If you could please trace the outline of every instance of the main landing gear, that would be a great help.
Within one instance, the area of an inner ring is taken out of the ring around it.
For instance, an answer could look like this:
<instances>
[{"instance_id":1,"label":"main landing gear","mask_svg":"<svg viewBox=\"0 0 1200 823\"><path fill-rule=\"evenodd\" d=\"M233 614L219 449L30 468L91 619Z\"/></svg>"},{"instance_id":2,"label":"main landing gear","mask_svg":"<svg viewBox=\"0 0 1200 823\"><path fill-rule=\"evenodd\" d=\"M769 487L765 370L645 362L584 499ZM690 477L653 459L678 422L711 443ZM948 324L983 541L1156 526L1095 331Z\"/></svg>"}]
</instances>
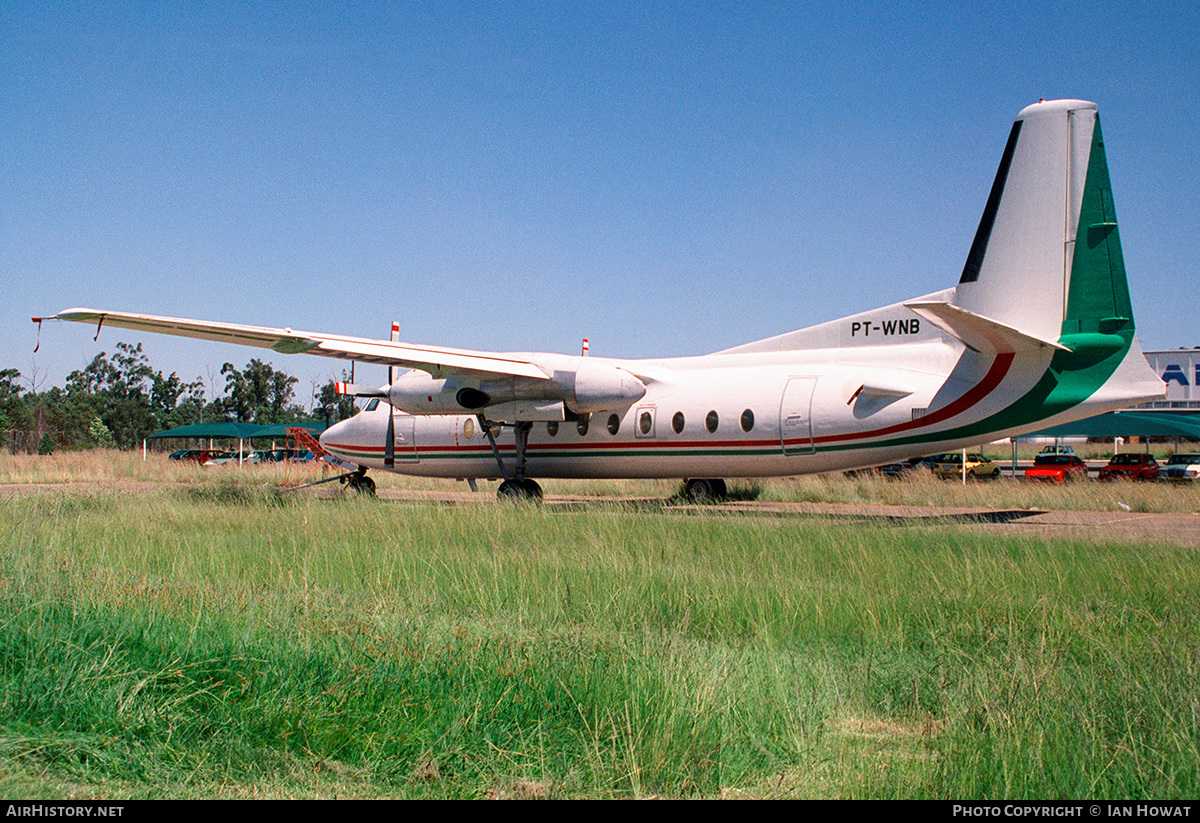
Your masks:
<instances>
[{"instance_id":1,"label":"main landing gear","mask_svg":"<svg viewBox=\"0 0 1200 823\"><path fill-rule=\"evenodd\" d=\"M500 499L509 500L517 500L528 499L539 501L544 497L540 485L531 479L527 478L522 480L504 480L497 489L497 495Z\"/></svg>"},{"instance_id":2,"label":"main landing gear","mask_svg":"<svg viewBox=\"0 0 1200 823\"><path fill-rule=\"evenodd\" d=\"M477 416L481 428L489 442L498 465L503 481L498 488L497 495L500 500L528 500L541 501L543 497L542 489L536 481L525 477L526 461L526 451L529 435L533 425L531 422L519 422L511 424L498 423L489 421L481 414ZM493 428L502 428L509 424L514 430L517 461L512 475L506 470L494 437Z\"/></svg>"},{"instance_id":3,"label":"main landing gear","mask_svg":"<svg viewBox=\"0 0 1200 823\"><path fill-rule=\"evenodd\" d=\"M724 499L727 495L727 487L725 481L721 479L692 478L685 481L684 492L686 498L695 502L709 502Z\"/></svg>"}]
</instances>

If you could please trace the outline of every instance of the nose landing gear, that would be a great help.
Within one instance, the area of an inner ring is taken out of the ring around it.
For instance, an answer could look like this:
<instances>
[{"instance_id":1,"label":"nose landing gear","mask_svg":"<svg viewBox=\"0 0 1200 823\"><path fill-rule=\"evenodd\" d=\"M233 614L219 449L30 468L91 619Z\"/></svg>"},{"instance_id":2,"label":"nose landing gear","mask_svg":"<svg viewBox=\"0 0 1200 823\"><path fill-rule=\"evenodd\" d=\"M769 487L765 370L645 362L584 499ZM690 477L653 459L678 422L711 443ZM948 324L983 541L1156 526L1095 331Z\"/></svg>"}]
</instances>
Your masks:
<instances>
[{"instance_id":1,"label":"nose landing gear","mask_svg":"<svg viewBox=\"0 0 1200 823\"><path fill-rule=\"evenodd\" d=\"M376 487L373 479L366 475L366 468L360 468L359 470L346 476L344 481L348 489L355 492L360 495L373 497L376 496Z\"/></svg>"}]
</instances>

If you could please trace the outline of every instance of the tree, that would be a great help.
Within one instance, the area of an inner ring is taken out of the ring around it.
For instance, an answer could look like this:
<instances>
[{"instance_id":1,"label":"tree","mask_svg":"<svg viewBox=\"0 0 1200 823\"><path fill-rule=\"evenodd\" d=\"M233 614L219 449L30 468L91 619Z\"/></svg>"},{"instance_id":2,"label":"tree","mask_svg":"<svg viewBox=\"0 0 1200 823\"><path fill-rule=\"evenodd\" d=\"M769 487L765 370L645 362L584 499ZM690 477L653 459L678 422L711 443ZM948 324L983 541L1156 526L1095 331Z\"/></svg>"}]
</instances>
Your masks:
<instances>
[{"instance_id":1,"label":"tree","mask_svg":"<svg viewBox=\"0 0 1200 823\"><path fill-rule=\"evenodd\" d=\"M226 381L226 396L208 403L204 379L185 382L175 373L165 376L151 367L141 345L121 342L111 356L101 351L83 368L69 373L64 388L24 392L18 382L22 377L16 369L0 370L0 431L14 430L19 433L10 436L13 447L49 449L86 447L111 444L124 449L137 447L144 438L162 429L222 419L265 424L294 422L307 417L303 408L292 404L298 379L255 358L241 371L228 362L220 370Z\"/></svg>"},{"instance_id":2,"label":"tree","mask_svg":"<svg viewBox=\"0 0 1200 823\"><path fill-rule=\"evenodd\" d=\"M19 385L20 373L17 369L9 368L0 371L0 432L7 432L11 430L22 432L28 428L31 416L30 407L22 395L23 387ZM12 447L16 449L16 442L14 438Z\"/></svg>"},{"instance_id":3,"label":"tree","mask_svg":"<svg viewBox=\"0 0 1200 823\"><path fill-rule=\"evenodd\" d=\"M205 404L205 391L203 381L199 378L190 383L185 383L173 372L169 377L165 377L158 371L151 375L150 406L161 428L166 429L202 422Z\"/></svg>"},{"instance_id":4,"label":"tree","mask_svg":"<svg viewBox=\"0 0 1200 823\"><path fill-rule=\"evenodd\" d=\"M115 444L112 434L106 425L102 422L100 418L96 417L90 422L88 436L90 444L98 448L113 448Z\"/></svg>"},{"instance_id":5,"label":"tree","mask_svg":"<svg viewBox=\"0 0 1200 823\"><path fill-rule=\"evenodd\" d=\"M104 351L94 358L85 369L73 372L67 378L67 411L72 418L71 430L77 432L81 430L92 431L92 419L98 419L107 429L116 445L122 448L132 448L159 427L147 392L148 384L155 376L139 343L135 346L123 342L118 344L111 360ZM79 425L83 419L89 421L83 426Z\"/></svg>"},{"instance_id":6,"label":"tree","mask_svg":"<svg viewBox=\"0 0 1200 823\"><path fill-rule=\"evenodd\" d=\"M244 370L239 371L232 363L224 363L220 372L226 377L226 396L223 406L225 410L235 421L264 424L294 422L303 414L303 410L290 406L298 379L281 371L277 371L269 364L253 358Z\"/></svg>"},{"instance_id":7,"label":"tree","mask_svg":"<svg viewBox=\"0 0 1200 823\"><path fill-rule=\"evenodd\" d=\"M330 380L313 396L318 405L314 409L314 414L323 418L327 427L333 422L347 419L355 414L358 410L351 396L337 394L334 381ZM343 372L343 381L348 376Z\"/></svg>"}]
</instances>

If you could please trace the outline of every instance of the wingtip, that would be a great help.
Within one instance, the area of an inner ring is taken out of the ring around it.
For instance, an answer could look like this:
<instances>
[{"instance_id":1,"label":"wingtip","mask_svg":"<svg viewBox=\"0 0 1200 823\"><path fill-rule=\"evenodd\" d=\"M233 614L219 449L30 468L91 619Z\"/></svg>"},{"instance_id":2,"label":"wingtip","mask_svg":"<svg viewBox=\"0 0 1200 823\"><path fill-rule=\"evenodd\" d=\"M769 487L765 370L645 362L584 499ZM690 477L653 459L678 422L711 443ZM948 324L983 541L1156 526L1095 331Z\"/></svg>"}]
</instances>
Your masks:
<instances>
[{"instance_id":1,"label":"wingtip","mask_svg":"<svg viewBox=\"0 0 1200 823\"><path fill-rule=\"evenodd\" d=\"M104 313L94 309L79 307L72 307L53 314L32 317L33 322L38 323L51 320L70 320L91 319Z\"/></svg>"}]
</instances>

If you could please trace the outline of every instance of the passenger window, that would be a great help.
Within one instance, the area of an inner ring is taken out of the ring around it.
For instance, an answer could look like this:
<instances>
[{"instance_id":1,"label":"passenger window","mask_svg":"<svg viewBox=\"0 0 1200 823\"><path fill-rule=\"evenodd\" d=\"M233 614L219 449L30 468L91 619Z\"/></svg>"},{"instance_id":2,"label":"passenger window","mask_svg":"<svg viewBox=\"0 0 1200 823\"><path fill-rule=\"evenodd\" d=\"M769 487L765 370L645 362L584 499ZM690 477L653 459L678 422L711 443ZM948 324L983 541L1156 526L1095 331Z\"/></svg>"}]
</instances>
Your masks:
<instances>
[{"instance_id":1,"label":"passenger window","mask_svg":"<svg viewBox=\"0 0 1200 823\"><path fill-rule=\"evenodd\" d=\"M556 421L547 421L547 429L549 436L553 437L557 435L559 428L559 423Z\"/></svg>"},{"instance_id":2,"label":"passenger window","mask_svg":"<svg viewBox=\"0 0 1200 823\"><path fill-rule=\"evenodd\" d=\"M644 411L640 414L638 424L641 434L645 435L651 432L653 425L653 418L649 411Z\"/></svg>"},{"instance_id":3,"label":"passenger window","mask_svg":"<svg viewBox=\"0 0 1200 823\"><path fill-rule=\"evenodd\" d=\"M740 425L743 431L748 433L754 428L754 415L751 409L747 409L742 412L740 420Z\"/></svg>"},{"instance_id":4,"label":"passenger window","mask_svg":"<svg viewBox=\"0 0 1200 823\"><path fill-rule=\"evenodd\" d=\"M462 430L464 438L468 440L472 439L475 432L475 423L474 419L468 417L463 421Z\"/></svg>"},{"instance_id":5,"label":"passenger window","mask_svg":"<svg viewBox=\"0 0 1200 823\"><path fill-rule=\"evenodd\" d=\"M607 429L610 434L614 436L618 433L620 425L620 417L614 413L608 418L607 425Z\"/></svg>"},{"instance_id":6,"label":"passenger window","mask_svg":"<svg viewBox=\"0 0 1200 823\"><path fill-rule=\"evenodd\" d=\"M589 419L586 417L582 417L577 424L577 430L580 435L584 436L588 433L589 427Z\"/></svg>"},{"instance_id":7,"label":"passenger window","mask_svg":"<svg viewBox=\"0 0 1200 823\"><path fill-rule=\"evenodd\" d=\"M717 413L715 410L711 410L706 414L705 423L707 430L711 433L715 433L719 424L719 418Z\"/></svg>"},{"instance_id":8,"label":"passenger window","mask_svg":"<svg viewBox=\"0 0 1200 823\"><path fill-rule=\"evenodd\" d=\"M682 433L685 425L685 418L682 412L677 411L672 418L672 429L677 434Z\"/></svg>"}]
</instances>

